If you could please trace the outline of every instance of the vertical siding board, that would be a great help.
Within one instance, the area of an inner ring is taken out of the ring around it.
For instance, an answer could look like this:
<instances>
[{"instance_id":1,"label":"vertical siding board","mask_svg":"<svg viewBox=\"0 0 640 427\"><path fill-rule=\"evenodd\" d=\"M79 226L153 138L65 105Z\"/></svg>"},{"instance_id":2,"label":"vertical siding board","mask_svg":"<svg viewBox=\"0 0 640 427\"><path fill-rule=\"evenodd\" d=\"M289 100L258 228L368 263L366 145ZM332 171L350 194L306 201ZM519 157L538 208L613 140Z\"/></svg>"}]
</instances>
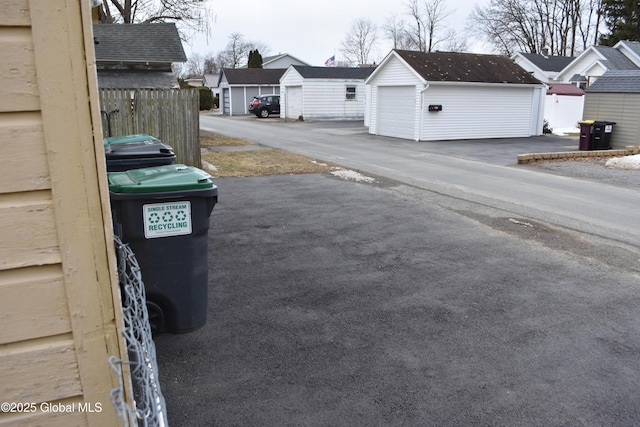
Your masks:
<instances>
[{"instance_id":1,"label":"vertical siding board","mask_svg":"<svg viewBox=\"0 0 640 427\"><path fill-rule=\"evenodd\" d=\"M52 185L53 208L62 262L62 269L72 328L72 344L59 356L66 359L54 364L28 360L42 384L29 390L58 390L60 395L68 394L53 381L58 378L78 377L76 394L81 394L85 402L108 402L110 390L119 385L107 362L109 355L122 355L116 332L115 303L119 309L119 303L113 293L115 289L112 241L106 239L113 234L108 217L107 185L100 136L93 131L100 127L100 118L97 108L92 111L91 97L97 97L95 74L87 68L95 62L91 39L91 10L88 2L61 0L31 0L30 5L35 61L38 71L38 84L41 103L42 117ZM119 421L115 411L106 410L86 416L89 425L117 425ZM49 376L42 376L45 368Z\"/></svg>"}]
</instances>

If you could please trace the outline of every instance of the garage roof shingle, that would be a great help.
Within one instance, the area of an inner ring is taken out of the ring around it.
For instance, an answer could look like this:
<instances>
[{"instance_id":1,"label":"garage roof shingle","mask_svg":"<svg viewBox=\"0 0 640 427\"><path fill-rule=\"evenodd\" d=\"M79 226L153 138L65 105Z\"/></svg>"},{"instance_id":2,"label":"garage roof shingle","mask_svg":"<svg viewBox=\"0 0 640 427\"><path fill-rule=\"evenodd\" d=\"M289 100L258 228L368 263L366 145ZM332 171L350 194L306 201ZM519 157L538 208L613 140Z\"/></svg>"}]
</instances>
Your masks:
<instances>
[{"instance_id":1,"label":"garage roof shingle","mask_svg":"<svg viewBox=\"0 0 640 427\"><path fill-rule=\"evenodd\" d=\"M248 85L273 84L279 84L280 80L286 69L273 69L251 68L223 68L222 72L226 78L227 82L231 85L237 84Z\"/></svg>"},{"instance_id":2,"label":"garage roof shingle","mask_svg":"<svg viewBox=\"0 0 640 427\"><path fill-rule=\"evenodd\" d=\"M471 82L494 83L523 84L540 84L540 82L528 72L505 56L446 52L436 52L428 53L416 51L396 50L395 52L410 66L426 80L434 82Z\"/></svg>"}]
</instances>

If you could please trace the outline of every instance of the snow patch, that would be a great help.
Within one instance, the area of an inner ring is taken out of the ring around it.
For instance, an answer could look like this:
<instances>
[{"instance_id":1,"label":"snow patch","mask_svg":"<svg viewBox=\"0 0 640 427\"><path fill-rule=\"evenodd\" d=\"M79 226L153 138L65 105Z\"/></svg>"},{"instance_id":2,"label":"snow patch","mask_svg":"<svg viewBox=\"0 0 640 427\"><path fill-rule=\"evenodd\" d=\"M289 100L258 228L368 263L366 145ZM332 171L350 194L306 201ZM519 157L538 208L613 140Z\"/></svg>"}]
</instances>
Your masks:
<instances>
[{"instance_id":1,"label":"snow patch","mask_svg":"<svg viewBox=\"0 0 640 427\"><path fill-rule=\"evenodd\" d=\"M606 161L605 166L609 168L625 169L632 170L636 170L640 169L640 155L629 155L631 156L618 157L612 158Z\"/></svg>"},{"instance_id":2,"label":"snow patch","mask_svg":"<svg viewBox=\"0 0 640 427\"><path fill-rule=\"evenodd\" d=\"M337 170L329 173L333 175L341 178L347 180L352 180L357 182L374 183L378 182L373 178L365 176L357 172L350 170Z\"/></svg>"}]
</instances>

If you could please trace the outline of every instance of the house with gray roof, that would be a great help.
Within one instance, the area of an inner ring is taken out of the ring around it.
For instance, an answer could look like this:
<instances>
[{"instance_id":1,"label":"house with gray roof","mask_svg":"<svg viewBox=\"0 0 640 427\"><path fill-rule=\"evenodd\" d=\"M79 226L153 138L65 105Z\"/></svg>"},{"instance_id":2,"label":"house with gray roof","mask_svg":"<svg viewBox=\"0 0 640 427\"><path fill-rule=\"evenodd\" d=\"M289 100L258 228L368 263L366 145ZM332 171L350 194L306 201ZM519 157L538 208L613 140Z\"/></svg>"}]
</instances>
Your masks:
<instances>
[{"instance_id":1,"label":"house with gray roof","mask_svg":"<svg viewBox=\"0 0 640 427\"><path fill-rule=\"evenodd\" d=\"M583 52L573 61L557 74L555 78L556 82L572 83L584 88L589 86L594 83L597 79L608 71L631 70L635 70L640 69L640 46L639 42L621 41L613 47L603 46L591 46Z\"/></svg>"},{"instance_id":2,"label":"house with gray roof","mask_svg":"<svg viewBox=\"0 0 640 427\"><path fill-rule=\"evenodd\" d=\"M149 88L160 88L165 89L177 87L177 81L172 72L172 63L185 63L187 59L175 23L154 23L152 24L95 24L93 28L98 84L99 88L119 88L126 89Z\"/></svg>"},{"instance_id":3,"label":"house with gray roof","mask_svg":"<svg viewBox=\"0 0 640 427\"><path fill-rule=\"evenodd\" d=\"M269 94L280 94L280 79L286 69L241 68L223 68L219 74L218 85L220 93L220 113L227 115L247 115L249 104L254 96Z\"/></svg>"},{"instance_id":4,"label":"house with gray roof","mask_svg":"<svg viewBox=\"0 0 640 427\"><path fill-rule=\"evenodd\" d=\"M262 67L266 69L285 69L292 65L297 65L308 66L309 64L287 53L263 57Z\"/></svg>"},{"instance_id":5,"label":"house with gray roof","mask_svg":"<svg viewBox=\"0 0 640 427\"><path fill-rule=\"evenodd\" d=\"M286 119L323 120L363 120L366 102L366 92L365 79L375 70L373 68L323 67L292 65L285 71L280 80L280 89L281 117Z\"/></svg>"},{"instance_id":6,"label":"house with gray roof","mask_svg":"<svg viewBox=\"0 0 640 427\"><path fill-rule=\"evenodd\" d=\"M617 70L607 71L595 82L585 90L585 103L583 115L583 120L594 120L615 122L611 136L611 148L623 148L627 146L640 146L640 87L640 69L635 70Z\"/></svg>"},{"instance_id":7,"label":"house with gray roof","mask_svg":"<svg viewBox=\"0 0 640 427\"><path fill-rule=\"evenodd\" d=\"M528 53L521 52L512 56L512 60L523 68L531 73L536 78L541 81L550 83L554 81L557 74L561 71L574 60L574 57Z\"/></svg>"},{"instance_id":8,"label":"house with gray roof","mask_svg":"<svg viewBox=\"0 0 640 427\"><path fill-rule=\"evenodd\" d=\"M370 134L409 139L417 141L522 137L542 134L545 85L506 56L442 52L428 53L393 49L365 81L370 97L365 114L365 122Z\"/></svg>"}]
</instances>

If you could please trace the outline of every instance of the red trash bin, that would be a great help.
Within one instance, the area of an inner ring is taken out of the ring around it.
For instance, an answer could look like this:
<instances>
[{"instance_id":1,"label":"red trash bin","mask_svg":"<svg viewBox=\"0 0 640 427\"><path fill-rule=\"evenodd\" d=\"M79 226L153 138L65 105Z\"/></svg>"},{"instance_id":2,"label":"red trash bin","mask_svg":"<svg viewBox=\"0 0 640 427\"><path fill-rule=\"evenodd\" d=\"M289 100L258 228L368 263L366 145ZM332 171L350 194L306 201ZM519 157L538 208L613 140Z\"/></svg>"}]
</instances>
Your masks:
<instances>
[{"instance_id":1,"label":"red trash bin","mask_svg":"<svg viewBox=\"0 0 640 427\"><path fill-rule=\"evenodd\" d=\"M587 151L592 150L593 144L593 126L594 120L584 120L578 122L580 126L579 150L583 151Z\"/></svg>"}]
</instances>

